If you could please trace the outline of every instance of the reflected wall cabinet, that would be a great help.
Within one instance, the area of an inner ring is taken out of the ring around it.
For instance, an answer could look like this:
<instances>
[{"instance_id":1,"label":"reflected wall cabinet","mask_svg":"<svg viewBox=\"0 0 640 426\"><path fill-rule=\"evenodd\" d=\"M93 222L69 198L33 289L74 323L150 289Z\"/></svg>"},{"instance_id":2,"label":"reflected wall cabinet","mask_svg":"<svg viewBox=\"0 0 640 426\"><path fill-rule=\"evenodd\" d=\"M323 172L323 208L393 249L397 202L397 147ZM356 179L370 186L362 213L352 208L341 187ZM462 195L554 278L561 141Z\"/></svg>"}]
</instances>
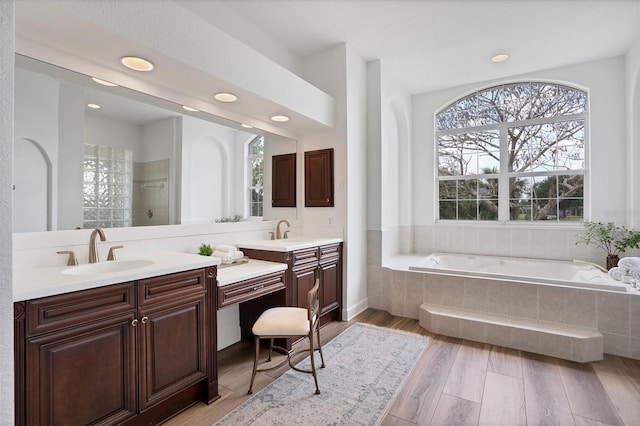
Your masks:
<instances>
[{"instance_id":1,"label":"reflected wall cabinet","mask_svg":"<svg viewBox=\"0 0 640 426\"><path fill-rule=\"evenodd\" d=\"M320 150L305 152L305 207L334 207L334 169L333 148Z\"/></svg>"},{"instance_id":2,"label":"reflected wall cabinet","mask_svg":"<svg viewBox=\"0 0 640 426\"><path fill-rule=\"evenodd\" d=\"M290 154L276 155L272 157L272 207L296 207L296 152Z\"/></svg>"}]
</instances>

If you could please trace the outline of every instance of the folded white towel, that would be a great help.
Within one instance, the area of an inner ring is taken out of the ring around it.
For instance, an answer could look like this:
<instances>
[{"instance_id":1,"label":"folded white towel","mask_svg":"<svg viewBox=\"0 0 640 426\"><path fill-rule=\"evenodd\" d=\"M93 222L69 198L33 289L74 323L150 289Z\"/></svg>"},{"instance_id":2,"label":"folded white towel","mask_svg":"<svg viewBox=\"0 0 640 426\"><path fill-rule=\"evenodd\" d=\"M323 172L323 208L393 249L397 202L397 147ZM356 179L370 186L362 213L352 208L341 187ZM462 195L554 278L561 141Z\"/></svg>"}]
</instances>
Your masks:
<instances>
[{"instance_id":1,"label":"folded white towel","mask_svg":"<svg viewBox=\"0 0 640 426\"><path fill-rule=\"evenodd\" d=\"M234 246L228 245L216 245L214 249L215 251L226 252L236 252L237 250L238 249Z\"/></svg>"},{"instance_id":2,"label":"folded white towel","mask_svg":"<svg viewBox=\"0 0 640 426\"><path fill-rule=\"evenodd\" d=\"M244 252L239 250L235 252L234 261L236 261L242 259L244 256Z\"/></svg>"},{"instance_id":3,"label":"folded white towel","mask_svg":"<svg viewBox=\"0 0 640 426\"><path fill-rule=\"evenodd\" d=\"M222 263L225 264L233 263L235 259L235 253L233 252L227 252L215 250L212 254L213 257L217 257L221 259Z\"/></svg>"},{"instance_id":4,"label":"folded white towel","mask_svg":"<svg viewBox=\"0 0 640 426\"><path fill-rule=\"evenodd\" d=\"M640 270L640 257L627 257L620 259L618 262L618 267L625 269L636 270Z\"/></svg>"},{"instance_id":5,"label":"folded white towel","mask_svg":"<svg viewBox=\"0 0 640 426\"><path fill-rule=\"evenodd\" d=\"M624 270L619 267L613 267L608 271L608 275L617 281L621 281L623 271Z\"/></svg>"}]
</instances>

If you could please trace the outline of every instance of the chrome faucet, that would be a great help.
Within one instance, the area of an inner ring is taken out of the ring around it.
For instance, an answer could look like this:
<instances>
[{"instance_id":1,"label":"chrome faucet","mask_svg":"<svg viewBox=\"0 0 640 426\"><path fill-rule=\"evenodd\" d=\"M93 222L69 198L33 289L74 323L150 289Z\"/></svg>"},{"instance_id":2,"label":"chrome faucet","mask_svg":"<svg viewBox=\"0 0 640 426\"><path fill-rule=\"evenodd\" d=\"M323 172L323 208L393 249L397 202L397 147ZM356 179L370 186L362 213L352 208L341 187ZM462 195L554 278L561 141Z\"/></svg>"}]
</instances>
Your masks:
<instances>
[{"instance_id":1,"label":"chrome faucet","mask_svg":"<svg viewBox=\"0 0 640 426\"><path fill-rule=\"evenodd\" d=\"M106 241L106 237L104 232L101 228L97 228L92 231L90 236L89 247L89 263L95 263L99 262L99 257L96 236L100 235L99 236L101 241Z\"/></svg>"},{"instance_id":2,"label":"chrome faucet","mask_svg":"<svg viewBox=\"0 0 640 426\"><path fill-rule=\"evenodd\" d=\"M286 227L290 227L290 223L286 219L282 219L277 223L276 230L276 239L288 238L287 237L288 230L286 230L283 236L280 229L280 226L284 223L288 226Z\"/></svg>"}]
</instances>

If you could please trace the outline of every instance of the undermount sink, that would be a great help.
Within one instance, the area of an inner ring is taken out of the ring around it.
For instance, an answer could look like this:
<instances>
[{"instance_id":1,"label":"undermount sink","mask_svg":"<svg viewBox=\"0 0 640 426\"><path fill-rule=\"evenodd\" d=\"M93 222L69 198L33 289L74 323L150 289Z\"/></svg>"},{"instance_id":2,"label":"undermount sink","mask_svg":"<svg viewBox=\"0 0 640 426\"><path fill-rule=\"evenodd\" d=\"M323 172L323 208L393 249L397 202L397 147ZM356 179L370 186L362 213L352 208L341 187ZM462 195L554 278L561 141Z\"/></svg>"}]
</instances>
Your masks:
<instances>
[{"instance_id":1,"label":"undermount sink","mask_svg":"<svg viewBox=\"0 0 640 426\"><path fill-rule=\"evenodd\" d=\"M70 275L88 275L104 273L121 272L149 266L155 263L153 260L147 259L134 259L130 260L125 260L109 261L98 263L94 263L70 267L63 270L62 273Z\"/></svg>"}]
</instances>

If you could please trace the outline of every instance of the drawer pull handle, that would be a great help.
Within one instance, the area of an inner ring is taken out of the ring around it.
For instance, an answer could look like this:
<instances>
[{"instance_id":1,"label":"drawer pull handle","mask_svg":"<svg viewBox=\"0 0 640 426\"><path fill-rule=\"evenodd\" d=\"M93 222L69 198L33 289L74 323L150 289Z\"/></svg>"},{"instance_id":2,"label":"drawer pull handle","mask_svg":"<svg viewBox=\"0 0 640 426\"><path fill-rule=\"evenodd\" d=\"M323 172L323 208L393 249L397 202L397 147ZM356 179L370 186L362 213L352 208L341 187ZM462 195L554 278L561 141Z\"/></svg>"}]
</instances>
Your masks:
<instances>
[{"instance_id":1,"label":"drawer pull handle","mask_svg":"<svg viewBox=\"0 0 640 426\"><path fill-rule=\"evenodd\" d=\"M148 318L147 316L144 316L141 320L142 323L145 324L147 323L149 319Z\"/></svg>"},{"instance_id":2,"label":"drawer pull handle","mask_svg":"<svg viewBox=\"0 0 640 426\"><path fill-rule=\"evenodd\" d=\"M264 285L259 285L261 286L257 286L253 288L253 291L256 291L265 287Z\"/></svg>"},{"instance_id":3,"label":"drawer pull handle","mask_svg":"<svg viewBox=\"0 0 640 426\"><path fill-rule=\"evenodd\" d=\"M138 320L137 319L133 319L131 322L131 325L134 327L136 327L138 323Z\"/></svg>"}]
</instances>

